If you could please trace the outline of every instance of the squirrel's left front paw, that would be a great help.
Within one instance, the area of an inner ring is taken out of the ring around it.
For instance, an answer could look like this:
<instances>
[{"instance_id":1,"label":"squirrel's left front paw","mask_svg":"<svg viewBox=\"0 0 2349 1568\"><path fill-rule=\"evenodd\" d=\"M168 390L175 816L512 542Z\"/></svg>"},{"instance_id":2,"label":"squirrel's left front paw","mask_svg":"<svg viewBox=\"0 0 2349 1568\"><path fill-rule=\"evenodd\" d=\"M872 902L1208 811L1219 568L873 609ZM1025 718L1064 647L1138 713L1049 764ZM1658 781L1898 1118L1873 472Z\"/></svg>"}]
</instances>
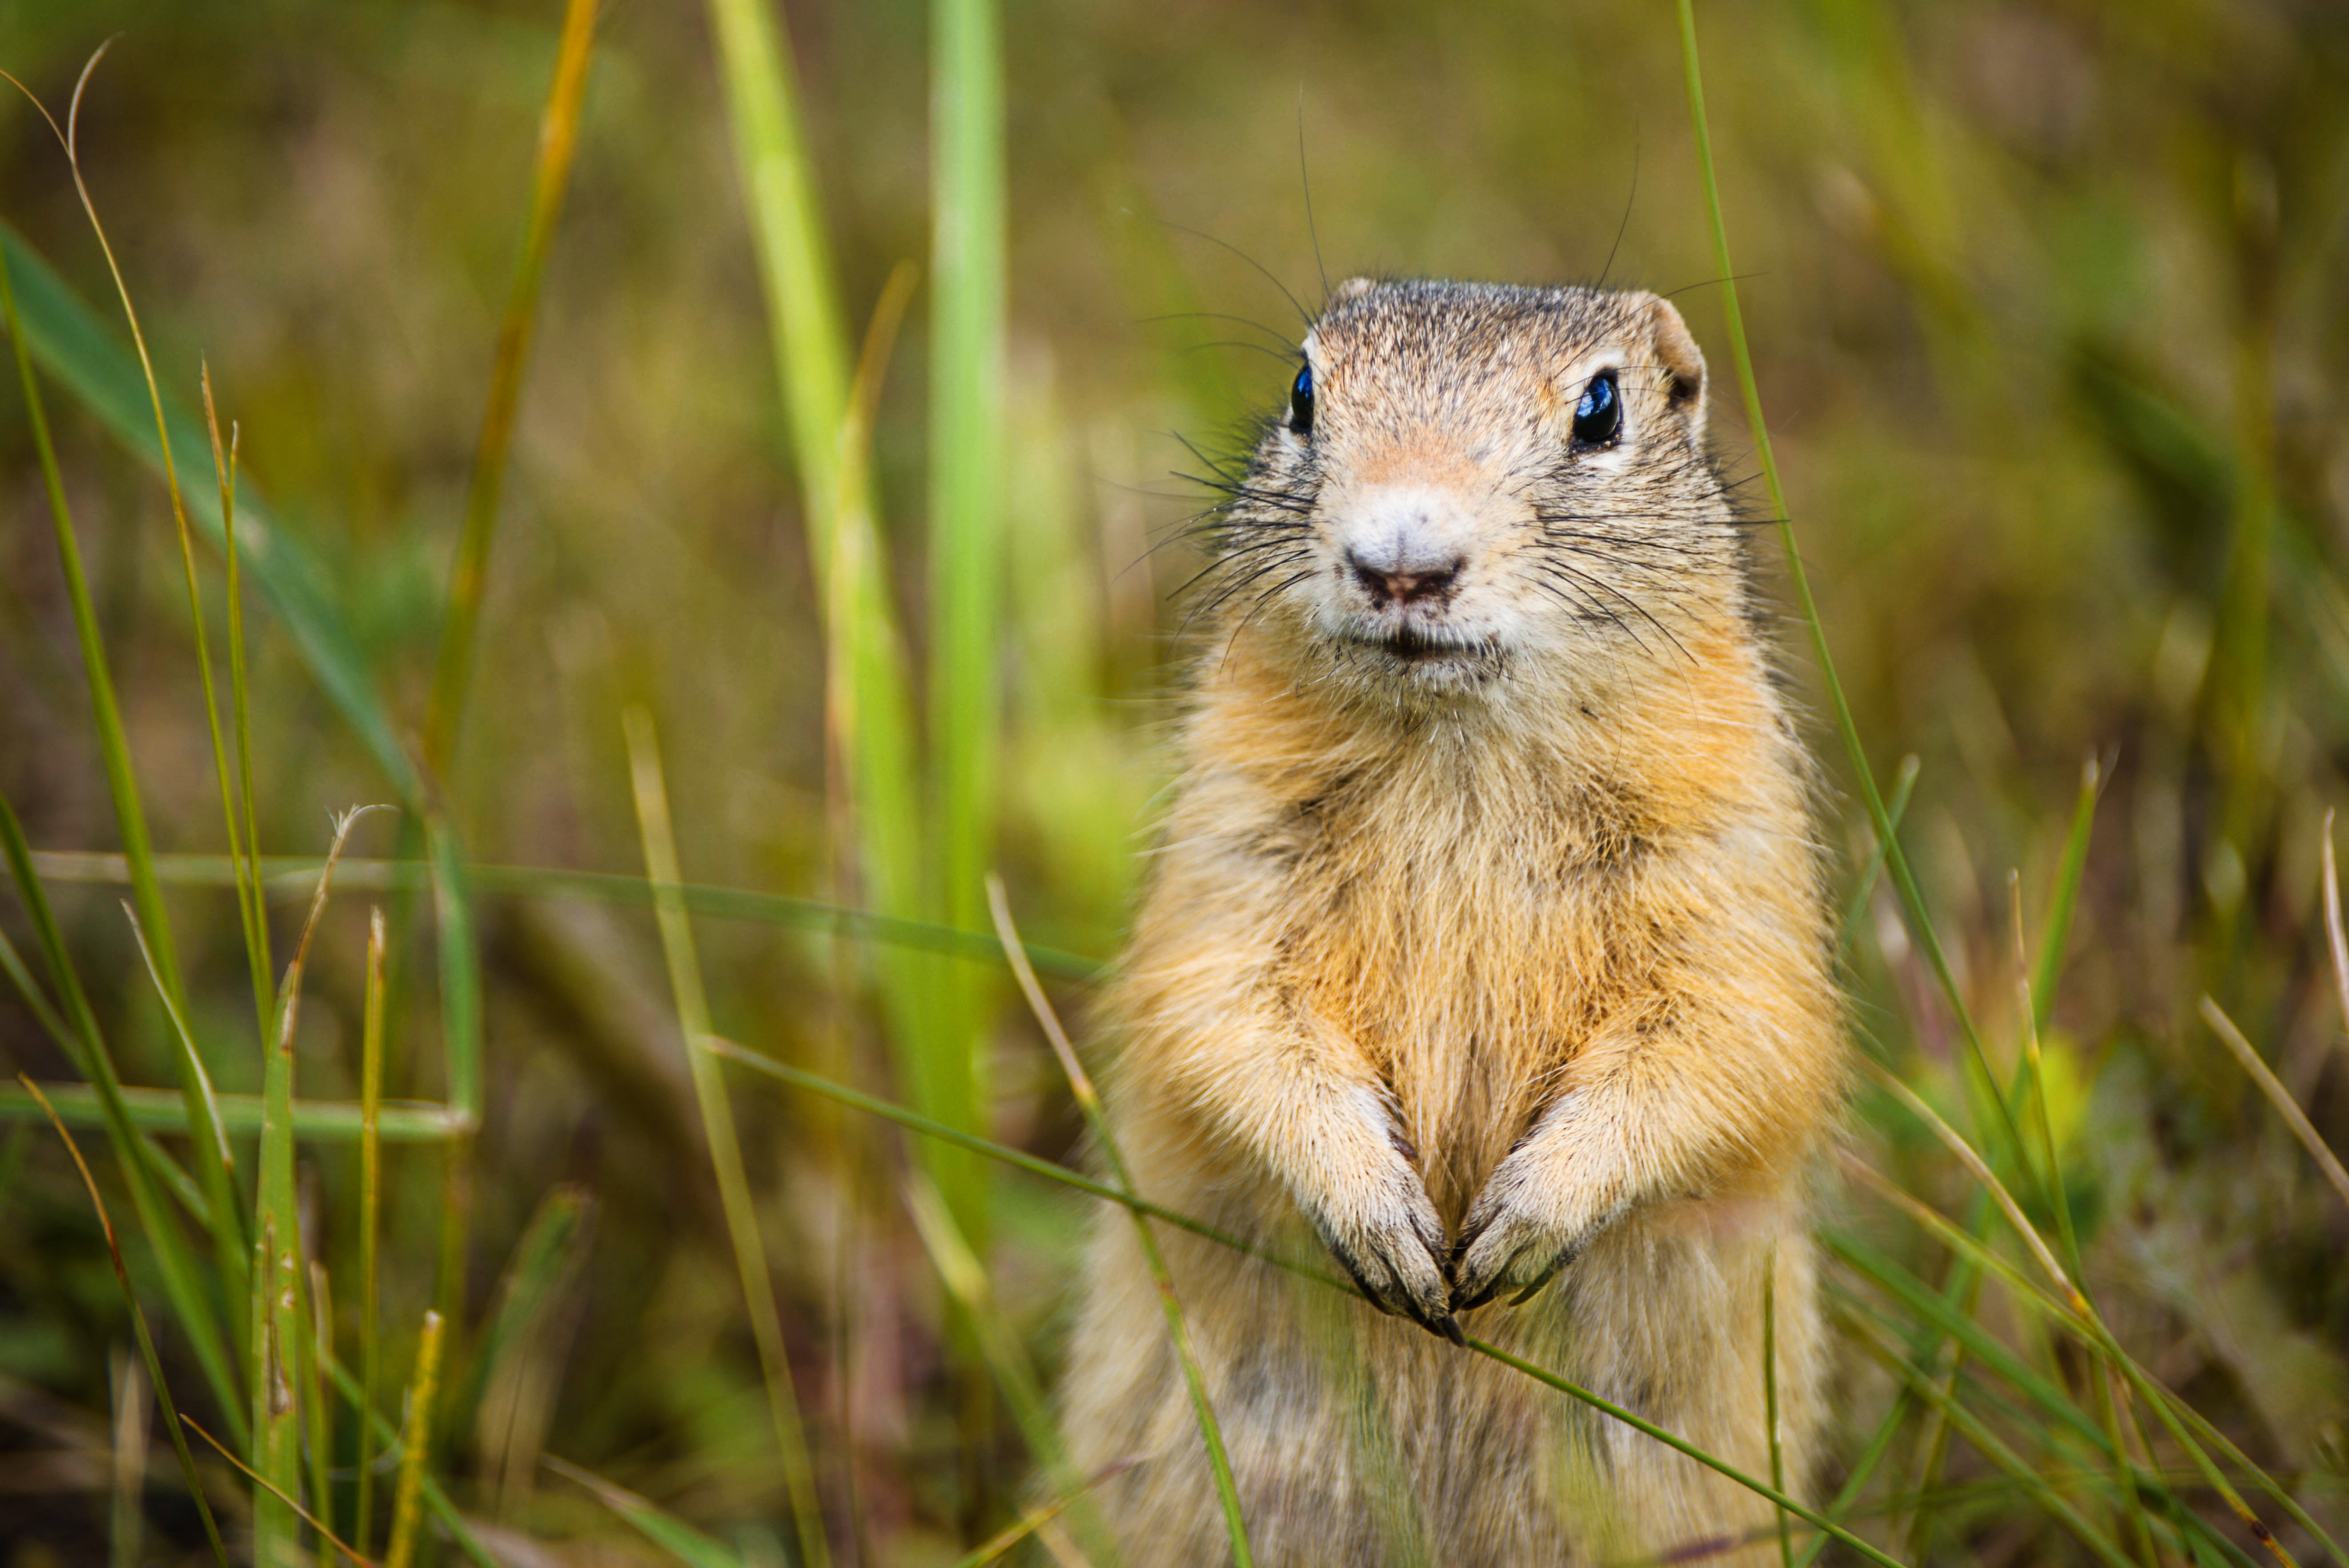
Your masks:
<instances>
[{"instance_id":1,"label":"squirrel's left front paw","mask_svg":"<svg viewBox=\"0 0 2349 1568\"><path fill-rule=\"evenodd\" d=\"M1536 1143L1520 1149L1502 1162L1464 1218L1454 1251L1453 1306L1455 1313L1482 1305L1506 1288L1521 1301L1540 1288L1577 1256L1612 1215L1595 1211L1570 1189L1561 1191Z\"/></svg>"}]
</instances>

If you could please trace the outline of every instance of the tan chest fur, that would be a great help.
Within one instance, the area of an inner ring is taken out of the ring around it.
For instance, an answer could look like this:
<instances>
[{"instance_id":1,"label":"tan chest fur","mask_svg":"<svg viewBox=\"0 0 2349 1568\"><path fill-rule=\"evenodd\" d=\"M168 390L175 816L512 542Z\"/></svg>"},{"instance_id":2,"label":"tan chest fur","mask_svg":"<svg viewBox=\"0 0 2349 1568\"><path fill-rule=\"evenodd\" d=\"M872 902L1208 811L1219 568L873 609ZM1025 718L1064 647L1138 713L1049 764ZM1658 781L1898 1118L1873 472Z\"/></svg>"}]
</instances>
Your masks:
<instances>
[{"instance_id":1,"label":"tan chest fur","mask_svg":"<svg viewBox=\"0 0 2349 1568\"><path fill-rule=\"evenodd\" d=\"M1215 1028L1217 1000L1259 984L1361 1045L1392 1097L1438 1212L1453 1224L1595 1032L1658 1026L1691 996L1720 986L1705 944L1735 945L1758 927L1793 935L1794 971L1745 976L1779 995L1754 998L1818 1009L1821 965L1800 961L1803 938L1816 939L1809 847L1785 831L1800 819L1801 789L1774 698L1748 641L1723 635L1668 686L1602 704L1559 691L1537 725L1516 726L1485 713L1427 716L1407 728L1371 726L1283 684L1242 641L1215 665L1187 738L1194 762L1115 1005L1148 1050L1169 1031Z\"/></svg>"}]
</instances>

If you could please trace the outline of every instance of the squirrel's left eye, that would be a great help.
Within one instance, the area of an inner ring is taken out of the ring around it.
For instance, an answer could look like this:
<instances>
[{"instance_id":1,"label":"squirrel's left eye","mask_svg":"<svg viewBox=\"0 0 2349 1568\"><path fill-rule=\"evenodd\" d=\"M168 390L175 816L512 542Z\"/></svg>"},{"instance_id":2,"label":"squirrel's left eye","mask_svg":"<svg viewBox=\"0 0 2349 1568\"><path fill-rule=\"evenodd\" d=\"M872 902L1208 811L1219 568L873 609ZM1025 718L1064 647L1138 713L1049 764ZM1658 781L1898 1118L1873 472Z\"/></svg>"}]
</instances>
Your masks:
<instances>
[{"instance_id":1,"label":"squirrel's left eye","mask_svg":"<svg viewBox=\"0 0 2349 1568\"><path fill-rule=\"evenodd\" d=\"M1314 422L1315 402L1313 376L1310 364L1300 367L1291 387L1289 412L1289 427L1299 436L1309 436Z\"/></svg>"},{"instance_id":2,"label":"squirrel's left eye","mask_svg":"<svg viewBox=\"0 0 2349 1568\"><path fill-rule=\"evenodd\" d=\"M1609 369L1597 374L1587 385L1578 406L1572 424L1572 437L1578 445L1602 446L1615 441L1620 430L1621 412L1616 371Z\"/></svg>"}]
</instances>

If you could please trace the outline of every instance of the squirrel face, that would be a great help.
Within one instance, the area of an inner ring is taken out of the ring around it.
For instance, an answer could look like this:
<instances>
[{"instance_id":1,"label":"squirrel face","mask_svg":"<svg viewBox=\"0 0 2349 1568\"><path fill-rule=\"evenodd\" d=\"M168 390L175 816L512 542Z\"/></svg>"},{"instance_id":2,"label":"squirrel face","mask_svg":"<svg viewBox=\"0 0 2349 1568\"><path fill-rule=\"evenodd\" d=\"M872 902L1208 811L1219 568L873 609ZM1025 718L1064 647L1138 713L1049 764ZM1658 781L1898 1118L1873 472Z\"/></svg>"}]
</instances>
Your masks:
<instances>
[{"instance_id":1,"label":"squirrel face","mask_svg":"<svg viewBox=\"0 0 2349 1568\"><path fill-rule=\"evenodd\" d=\"M1359 279L1342 284L1307 335L1288 410L1263 436L1213 529L1229 573L1216 599L1243 630L1255 623L1311 677L1397 696L1474 689L1536 666L1589 675L1639 656L1673 658L1694 625L1738 612L1740 531L1702 448L1704 361L1673 305L1651 294Z\"/></svg>"}]
</instances>

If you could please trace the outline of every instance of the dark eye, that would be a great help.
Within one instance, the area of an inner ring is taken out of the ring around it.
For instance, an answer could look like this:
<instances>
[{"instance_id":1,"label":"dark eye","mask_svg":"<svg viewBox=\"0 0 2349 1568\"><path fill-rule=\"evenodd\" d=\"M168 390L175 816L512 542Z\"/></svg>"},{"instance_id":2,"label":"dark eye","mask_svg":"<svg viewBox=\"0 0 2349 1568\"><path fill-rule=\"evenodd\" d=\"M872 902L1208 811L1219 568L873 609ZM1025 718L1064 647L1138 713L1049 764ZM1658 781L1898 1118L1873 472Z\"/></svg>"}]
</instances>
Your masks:
<instances>
[{"instance_id":1,"label":"dark eye","mask_svg":"<svg viewBox=\"0 0 2349 1568\"><path fill-rule=\"evenodd\" d=\"M1308 364L1300 368L1291 387L1288 423L1291 429L1301 436L1309 435L1313 425L1315 407L1314 387L1311 366Z\"/></svg>"},{"instance_id":2,"label":"dark eye","mask_svg":"<svg viewBox=\"0 0 2349 1568\"><path fill-rule=\"evenodd\" d=\"M1621 415L1616 372L1610 369L1595 376L1588 384L1578 405L1572 426L1572 436L1578 444L1595 447L1612 443L1619 433Z\"/></svg>"}]
</instances>

